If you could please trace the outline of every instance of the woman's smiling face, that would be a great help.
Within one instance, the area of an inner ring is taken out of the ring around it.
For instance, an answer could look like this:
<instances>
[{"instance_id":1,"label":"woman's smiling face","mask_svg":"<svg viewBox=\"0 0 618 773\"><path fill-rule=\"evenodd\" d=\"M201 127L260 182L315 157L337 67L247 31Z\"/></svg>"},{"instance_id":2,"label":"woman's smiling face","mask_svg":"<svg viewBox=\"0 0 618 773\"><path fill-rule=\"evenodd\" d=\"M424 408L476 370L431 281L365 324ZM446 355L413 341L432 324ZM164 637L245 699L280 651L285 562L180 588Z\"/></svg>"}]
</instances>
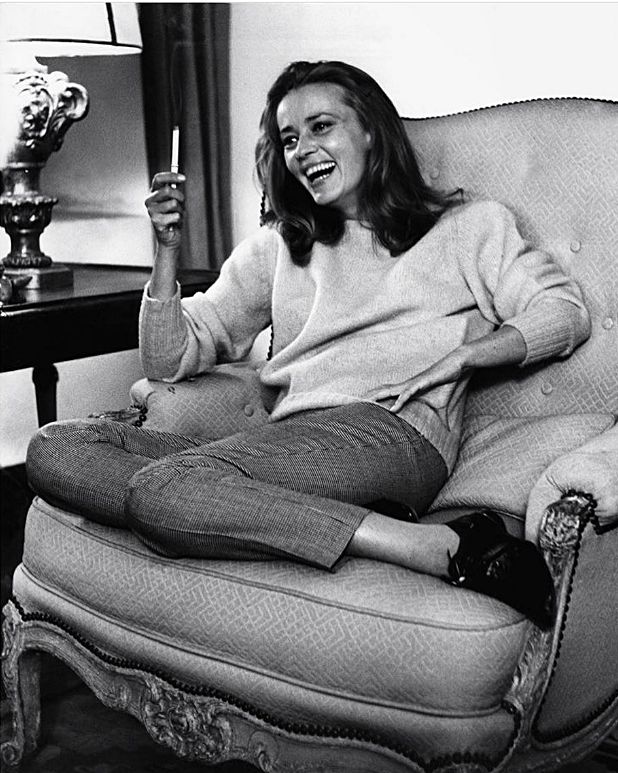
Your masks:
<instances>
[{"instance_id":1,"label":"woman's smiling face","mask_svg":"<svg viewBox=\"0 0 618 773\"><path fill-rule=\"evenodd\" d=\"M338 209L348 218L357 219L360 186L365 173L367 152L371 143L371 136L362 126L355 111L344 101L344 91L339 85L328 83L309 84L288 93L279 104L277 111L277 121L284 150L285 163L289 171L309 192L317 204Z\"/></svg>"}]
</instances>

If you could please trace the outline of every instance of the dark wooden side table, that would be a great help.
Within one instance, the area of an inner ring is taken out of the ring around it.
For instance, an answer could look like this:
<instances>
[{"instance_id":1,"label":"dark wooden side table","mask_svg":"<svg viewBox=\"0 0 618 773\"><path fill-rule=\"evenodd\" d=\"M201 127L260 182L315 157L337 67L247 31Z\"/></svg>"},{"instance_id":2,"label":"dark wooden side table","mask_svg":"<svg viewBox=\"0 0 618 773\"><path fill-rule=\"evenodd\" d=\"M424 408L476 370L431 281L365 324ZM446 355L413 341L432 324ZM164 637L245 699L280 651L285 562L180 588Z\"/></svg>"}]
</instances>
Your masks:
<instances>
[{"instance_id":1,"label":"dark wooden side table","mask_svg":"<svg viewBox=\"0 0 618 773\"><path fill-rule=\"evenodd\" d=\"M150 268L89 265L74 265L74 287L61 289L22 293L21 299L0 307L0 371L5 372L32 366L36 397L38 422L40 426L56 419L56 389L58 373L54 363L137 348L138 344L138 315L143 288L150 275ZM190 295L197 291L203 291L214 282L218 275L215 271L186 270L180 272L179 277L183 295Z\"/></svg>"}]
</instances>

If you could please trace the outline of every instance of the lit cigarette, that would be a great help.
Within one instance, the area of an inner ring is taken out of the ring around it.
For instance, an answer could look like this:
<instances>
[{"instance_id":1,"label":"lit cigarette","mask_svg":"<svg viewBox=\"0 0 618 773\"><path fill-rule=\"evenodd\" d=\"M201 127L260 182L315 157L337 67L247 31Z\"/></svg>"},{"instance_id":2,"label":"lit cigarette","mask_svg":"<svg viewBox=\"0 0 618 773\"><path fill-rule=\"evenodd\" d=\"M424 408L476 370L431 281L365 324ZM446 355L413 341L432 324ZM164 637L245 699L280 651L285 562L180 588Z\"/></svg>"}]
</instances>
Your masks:
<instances>
[{"instance_id":1,"label":"lit cigarette","mask_svg":"<svg viewBox=\"0 0 618 773\"><path fill-rule=\"evenodd\" d=\"M178 173L179 169L179 126L174 126L172 133L172 140L171 163L170 168L171 172Z\"/></svg>"}]
</instances>

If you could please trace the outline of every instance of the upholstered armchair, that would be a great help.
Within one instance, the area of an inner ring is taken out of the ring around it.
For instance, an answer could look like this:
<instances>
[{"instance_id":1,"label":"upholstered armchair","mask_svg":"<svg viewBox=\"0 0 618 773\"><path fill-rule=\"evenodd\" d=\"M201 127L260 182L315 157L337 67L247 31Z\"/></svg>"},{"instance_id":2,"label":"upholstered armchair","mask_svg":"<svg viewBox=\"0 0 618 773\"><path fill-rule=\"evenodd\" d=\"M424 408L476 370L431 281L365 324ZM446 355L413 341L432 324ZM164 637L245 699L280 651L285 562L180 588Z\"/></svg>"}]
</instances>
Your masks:
<instances>
[{"instance_id":1,"label":"upholstered armchair","mask_svg":"<svg viewBox=\"0 0 618 773\"><path fill-rule=\"evenodd\" d=\"M431 522L447 521L455 513L490 506L506 516L511 530L538 542L550 567L559 599L556 625L545 633L505 604L432 577L375 561L349 558L333 573L283 561L169 560L151 552L129 532L113 531L36 498L27 517L23 562L14 573L13 598L4 609L3 679L14 714L14 737L1 748L5 764L15 764L36 745L38 728L38 651L64 659L106 705L135 714L155 740L172 748L180 757L213 763L242 758L264 771L342 771L374 773L555 770L588 754L618 723L618 287L618 103L561 98L506 105L442 118L405 121L428 181L447 190L461 186L472 196L499 200L515 211L522 233L550 252L581 284L593 321L592 336L571 358L528 369L508 369L476 380L467 403L464 438L457 466L426 517ZM261 419L257 375L248 364L230 366L224 373L173 385L143 381L133 387L135 410L124 419L149 427L205 434L199 396L224 379L230 411L241 411L248 425Z\"/></svg>"}]
</instances>

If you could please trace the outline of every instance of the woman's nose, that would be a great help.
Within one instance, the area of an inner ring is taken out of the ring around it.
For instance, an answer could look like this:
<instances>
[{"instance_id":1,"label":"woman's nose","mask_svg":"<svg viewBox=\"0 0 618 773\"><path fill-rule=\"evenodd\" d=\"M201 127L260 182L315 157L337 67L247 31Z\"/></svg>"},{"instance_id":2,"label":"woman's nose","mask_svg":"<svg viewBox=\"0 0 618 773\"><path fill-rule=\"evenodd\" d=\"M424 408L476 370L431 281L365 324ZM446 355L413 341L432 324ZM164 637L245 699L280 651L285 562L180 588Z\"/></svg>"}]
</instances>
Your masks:
<instances>
[{"instance_id":1,"label":"woman's nose","mask_svg":"<svg viewBox=\"0 0 618 773\"><path fill-rule=\"evenodd\" d=\"M305 135L301 135L298 140L297 145L296 151L297 155L301 159L306 157L312 153L316 150L316 146L315 142L312 138Z\"/></svg>"}]
</instances>

